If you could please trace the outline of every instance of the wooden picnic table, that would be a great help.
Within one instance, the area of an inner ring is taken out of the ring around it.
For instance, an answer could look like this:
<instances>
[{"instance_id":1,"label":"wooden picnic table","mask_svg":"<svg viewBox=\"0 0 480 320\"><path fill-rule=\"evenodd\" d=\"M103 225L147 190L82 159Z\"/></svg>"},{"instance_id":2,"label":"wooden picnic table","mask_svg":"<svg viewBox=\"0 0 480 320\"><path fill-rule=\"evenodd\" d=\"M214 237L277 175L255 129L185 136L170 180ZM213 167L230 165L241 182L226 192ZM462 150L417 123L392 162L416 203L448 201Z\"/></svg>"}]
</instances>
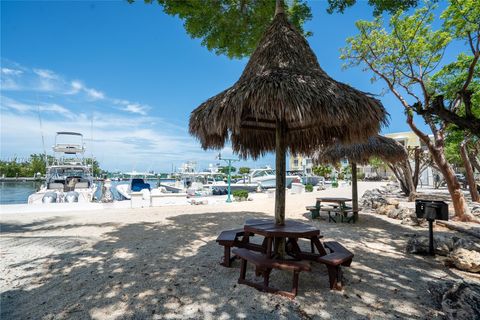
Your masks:
<instances>
[{"instance_id":1,"label":"wooden picnic table","mask_svg":"<svg viewBox=\"0 0 480 320\"><path fill-rule=\"evenodd\" d=\"M354 254L335 241L325 242L325 246L320 241L321 236L319 229L311 225L296 221L287 220L284 225L280 226L270 219L250 219L245 222L243 230L239 229L223 231L217 239L217 242L226 248L223 265L230 266L230 247L235 247L232 251L234 255L242 259L238 283L245 284L264 291L280 294L293 299L297 295L299 280L299 273L312 271L309 261L315 261L326 265L331 289L341 289L342 277L340 266L350 266ZM272 269L278 269L293 272L292 291L281 290L270 286L269 281ZM255 274L263 276L263 284L246 279L247 261L255 265ZM285 252L294 259L287 260L275 254L273 248L274 242L277 249L285 243L281 239L286 239ZM311 251L307 252L302 251L297 243L299 239L310 239ZM262 245L253 244L247 239L255 235L264 236ZM237 240L241 235L243 237L241 241ZM324 247L329 248L328 254ZM316 248L319 253L314 253Z\"/></svg>"},{"instance_id":2,"label":"wooden picnic table","mask_svg":"<svg viewBox=\"0 0 480 320\"><path fill-rule=\"evenodd\" d=\"M331 210L326 210L329 215L329 221L337 222L338 218L340 218L342 222L345 221L349 222L351 221L355 222L354 216L347 218L348 212L353 212L351 207L347 206L346 203L352 201L352 198L338 197L320 197L316 198L317 204L316 202L316 207L320 208L320 203L335 203L331 206L335 209ZM331 214L332 212L336 214L333 218Z\"/></svg>"},{"instance_id":3,"label":"wooden picnic table","mask_svg":"<svg viewBox=\"0 0 480 320\"><path fill-rule=\"evenodd\" d=\"M287 254L299 259L315 260L319 257L327 254L319 239L321 238L319 229L311 225L296 221L291 220L287 220L283 226L276 225L273 220L265 219L250 219L245 222L244 229L245 233L251 233L265 237L266 247L265 254L267 258L275 257L276 253L273 246L275 242L285 239L287 240ZM311 252L303 252L298 245L298 240L303 238L310 240L311 246ZM318 254L314 253L316 247Z\"/></svg>"},{"instance_id":4,"label":"wooden picnic table","mask_svg":"<svg viewBox=\"0 0 480 320\"><path fill-rule=\"evenodd\" d=\"M351 198L337 197L320 197L315 199L317 200L317 201L329 203L337 203L341 206L339 207L345 207L345 203L347 202L351 202L352 200Z\"/></svg>"}]
</instances>

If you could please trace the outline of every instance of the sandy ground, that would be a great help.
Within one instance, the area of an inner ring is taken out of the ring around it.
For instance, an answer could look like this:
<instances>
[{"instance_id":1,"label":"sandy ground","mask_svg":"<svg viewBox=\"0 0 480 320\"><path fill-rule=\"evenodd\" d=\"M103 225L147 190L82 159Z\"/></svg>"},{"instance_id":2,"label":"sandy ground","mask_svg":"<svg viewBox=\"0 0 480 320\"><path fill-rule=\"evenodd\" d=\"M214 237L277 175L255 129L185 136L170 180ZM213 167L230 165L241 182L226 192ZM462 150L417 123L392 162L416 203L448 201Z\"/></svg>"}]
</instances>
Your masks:
<instances>
[{"instance_id":1,"label":"sandy ground","mask_svg":"<svg viewBox=\"0 0 480 320\"><path fill-rule=\"evenodd\" d=\"M123 208L72 212L16 213L1 214L0 263L1 319L234 319L238 318L261 319L430 319L441 318L426 288L431 281L458 280L468 277L466 273L446 268L440 259L406 254L404 250L407 239L406 234L417 232L426 234L426 230L402 225L398 221L364 212L357 224L336 224L321 220L312 221L304 210L305 206L314 204L316 197L329 195L350 196L349 186L287 197L286 218L310 223L319 227L326 240L337 240L356 254L351 268L344 268L345 288L341 292L329 290L326 266L313 264L313 272L301 274L299 295L292 301L279 296L260 292L250 287L237 284L240 269L238 260L231 269L220 266L223 250L214 240L222 230L241 227L248 217L273 217L273 198L258 197L253 201L239 203L196 206L189 205L134 209ZM275 270L272 275L272 285L290 290L291 274ZM360 182L360 194L381 184ZM451 233L447 229L436 232ZM247 276L254 277L250 269Z\"/></svg>"}]
</instances>

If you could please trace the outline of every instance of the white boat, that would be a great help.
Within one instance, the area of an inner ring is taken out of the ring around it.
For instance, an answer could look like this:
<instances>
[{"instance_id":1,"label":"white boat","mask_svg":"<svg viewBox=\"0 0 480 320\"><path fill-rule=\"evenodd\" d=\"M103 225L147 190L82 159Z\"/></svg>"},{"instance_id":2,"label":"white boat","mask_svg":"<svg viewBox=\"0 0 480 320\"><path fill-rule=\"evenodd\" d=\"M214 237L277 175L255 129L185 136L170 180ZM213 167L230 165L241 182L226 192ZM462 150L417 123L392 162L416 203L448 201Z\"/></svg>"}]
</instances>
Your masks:
<instances>
[{"instance_id":1,"label":"white boat","mask_svg":"<svg viewBox=\"0 0 480 320\"><path fill-rule=\"evenodd\" d=\"M249 174L247 178L237 182L236 184L243 184L247 183L260 185L260 187L264 189L275 188L276 184L276 178L275 171L268 167L266 168L256 169L252 169ZM298 180L299 182L299 177L294 175L286 175L286 187L291 187L292 182Z\"/></svg>"},{"instance_id":2,"label":"white boat","mask_svg":"<svg viewBox=\"0 0 480 320\"><path fill-rule=\"evenodd\" d=\"M93 201L97 187L93 180L91 167L85 163L84 154L85 150L82 134L73 132L57 132L53 149L55 154L54 161L52 165L47 164L46 178L45 182L36 193L30 195L28 199L28 204L57 203L85 203ZM70 141L64 142L65 139Z\"/></svg>"},{"instance_id":3,"label":"white boat","mask_svg":"<svg viewBox=\"0 0 480 320\"><path fill-rule=\"evenodd\" d=\"M116 189L119 194L124 198L130 201L132 192L140 192L144 195L142 196L146 199L150 196L150 192L151 188L149 183L145 183L144 179L138 178L132 178L128 184L120 184L116 186Z\"/></svg>"}]
</instances>

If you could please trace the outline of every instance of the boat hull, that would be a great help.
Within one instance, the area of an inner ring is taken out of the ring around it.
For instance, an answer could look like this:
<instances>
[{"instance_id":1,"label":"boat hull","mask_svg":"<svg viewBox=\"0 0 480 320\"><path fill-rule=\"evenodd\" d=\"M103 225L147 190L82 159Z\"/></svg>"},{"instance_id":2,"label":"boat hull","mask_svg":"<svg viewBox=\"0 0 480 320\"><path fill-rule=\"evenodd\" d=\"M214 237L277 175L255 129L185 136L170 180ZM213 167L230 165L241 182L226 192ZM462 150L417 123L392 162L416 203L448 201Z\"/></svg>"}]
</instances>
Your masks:
<instances>
[{"instance_id":1,"label":"boat hull","mask_svg":"<svg viewBox=\"0 0 480 320\"><path fill-rule=\"evenodd\" d=\"M260 184L261 188L266 189L275 188L276 186L276 177L270 177L257 181ZM289 188L290 188L293 181L299 177L295 176L287 176L286 179L286 187Z\"/></svg>"},{"instance_id":2,"label":"boat hull","mask_svg":"<svg viewBox=\"0 0 480 320\"><path fill-rule=\"evenodd\" d=\"M65 192L60 190L54 189L49 189L43 188L37 192L32 194L28 198L28 204L39 205L37 204L52 203L74 203L87 203L93 201L96 190L96 184L90 188L78 189L74 191Z\"/></svg>"}]
</instances>

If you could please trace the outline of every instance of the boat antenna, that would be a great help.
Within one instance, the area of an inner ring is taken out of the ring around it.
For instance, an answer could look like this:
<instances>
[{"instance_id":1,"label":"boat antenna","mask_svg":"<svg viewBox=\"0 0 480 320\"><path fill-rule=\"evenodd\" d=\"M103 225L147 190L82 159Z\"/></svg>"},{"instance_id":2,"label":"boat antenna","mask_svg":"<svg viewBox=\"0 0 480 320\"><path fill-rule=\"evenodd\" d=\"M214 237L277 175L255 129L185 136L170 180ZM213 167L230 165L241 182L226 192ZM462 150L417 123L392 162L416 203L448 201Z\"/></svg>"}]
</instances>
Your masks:
<instances>
[{"instance_id":1,"label":"boat antenna","mask_svg":"<svg viewBox=\"0 0 480 320\"><path fill-rule=\"evenodd\" d=\"M42 141L42 145L44 156L45 164L47 168L48 165L48 160L46 151L44 138L43 129L40 106L38 97L38 93L36 96L37 104L38 115L40 128Z\"/></svg>"},{"instance_id":2,"label":"boat antenna","mask_svg":"<svg viewBox=\"0 0 480 320\"><path fill-rule=\"evenodd\" d=\"M93 125L94 117L93 112L92 110L91 123L91 133L90 146L91 154L92 164L93 162Z\"/></svg>"}]
</instances>

